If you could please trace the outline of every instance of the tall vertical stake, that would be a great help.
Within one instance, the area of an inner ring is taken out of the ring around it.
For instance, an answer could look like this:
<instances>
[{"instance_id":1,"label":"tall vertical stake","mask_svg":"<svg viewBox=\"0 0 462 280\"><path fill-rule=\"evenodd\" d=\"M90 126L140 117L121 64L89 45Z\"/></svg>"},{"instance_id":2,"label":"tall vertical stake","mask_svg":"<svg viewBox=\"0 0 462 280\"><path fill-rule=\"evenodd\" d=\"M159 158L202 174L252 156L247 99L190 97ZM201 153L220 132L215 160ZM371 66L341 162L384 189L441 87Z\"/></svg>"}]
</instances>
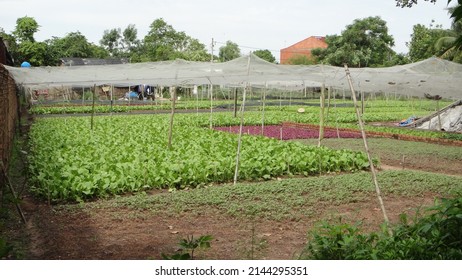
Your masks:
<instances>
[{"instance_id":1,"label":"tall vertical stake","mask_svg":"<svg viewBox=\"0 0 462 280\"><path fill-rule=\"evenodd\" d=\"M210 83L210 129L214 128L213 127L213 85L214 84Z\"/></svg>"},{"instance_id":2,"label":"tall vertical stake","mask_svg":"<svg viewBox=\"0 0 462 280\"><path fill-rule=\"evenodd\" d=\"M345 63L345 70L354 103L355 110L360 128L363 141L370 166L373 179L377 195L381 209L383 214L384 220L387 226L388 230L390 234L392 233L389 227L389 221L383 201L381 195L381 193L377 178L376 172L369 150L365 131L364 126L360 112L358 108L358 103L356 97L356 95L351 78L349 70L347 65Z\"/></svg>"},{"instance_id":3,"label":"tall vertical stake","mask_svg":"<svg viewBox=\"0 0 462 280\"><path fill-rule=\"evenodd\" d=\"M320 123L319 130L318 147L322 146L321 145L321 143L324 137L324 117L325 99L325 84L323 83L322 85L320 99Z\"/></svg>"},{"instance_id":4,"label":"tall vertical stake","mask_svg":"<svg viewBox=\"0 0 462 280\"><path fill-rule=\"evenodd\" d=\"M94 122L95 106L95 98L96 88L96 84L94 84L93 91L93 99L92 106L91 123L91 129L92 131L94 126Z\"/></svg>"},{"instance_id":5,"label":"tall vertical stake","mask_svg":"<svg viewBox=\"0 0 462 280\"><path fill-rule=\"evenodd\" d=\"M236 155L236 162L234 178L234 185L236 185L238 179L239 171L240 153L241 149L242 137L242 131L244 120L244 116L246 97L247 89L248 85L248 81L246 81L244 86L243 99L241 109L240 123L238 141L238 145ZM250 73L250 64L251 56L249 55L247 70L247 79Z\"/></svg>"},{"instance_id":6,"label":"tall vertical stake","mask_svg":"<svg viewBox=\"0 0 462 280\"><path fill-rule=\"evenodd\" d=\"M267 83L265 83L265 87L263 93L262 111L262 123L261 134L263 137L264 133L265 116L265 114L266 92L268 87Z\"/></svg>"},{"instance_id":7,"label":"tall vertical stake","mask_svg":"<svg viewBox=\"0 0 462 280\"><path fill-rule=\"evenodd\" d=\"M169 127L168 144L168 148L171 149L172 147L173 128L174 117L175 111L176 93L176 87L172 87L174 88L170 88L172 102L171 104L171 108L170 123Z\"/></svg>"}]
</instances>

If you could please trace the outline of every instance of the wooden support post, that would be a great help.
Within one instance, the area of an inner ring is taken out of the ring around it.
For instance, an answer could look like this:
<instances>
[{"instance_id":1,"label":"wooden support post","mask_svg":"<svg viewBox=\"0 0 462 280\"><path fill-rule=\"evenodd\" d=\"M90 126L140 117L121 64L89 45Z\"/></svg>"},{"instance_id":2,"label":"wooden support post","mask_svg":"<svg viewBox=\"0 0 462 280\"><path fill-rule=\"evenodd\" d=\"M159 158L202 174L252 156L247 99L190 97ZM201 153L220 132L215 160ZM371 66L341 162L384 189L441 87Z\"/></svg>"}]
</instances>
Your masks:
<instances>
[{"instance_id":1,"label":"wooden support post","mask_svg":"<svg viewBox=\"0 0 462 280\"><path fill-rule=\"evenodd\" d=\"M176 88L174 87L172 88L170 88L172 103L171 104L171 109L170 124L169 129L168 144L168 148L171 149L172 147L173 130L173 126L175 110L176 92Z\"/></svg>"},{"instance_id":2,"label":"wooden support post","mask_svg":"<svg viewBox=\"0 0 462 280\"><path fill-rule=\"evenodd\" d=\"M325 99L325 86L326 85L322 84L320 100L320 121L319 130L318 147L322 146L321 145L321 143L324 137L324 117Z\"/></svg>"},{"instance_id":3,"label":"wooden support post","mask_svg":"<svg viewBox=\"0 0 462 280\"><path fill-rule=\"evenodd\" d=\"M376 171L371 156L368 145L365 131L364 126L360 112L358 108L358 103L356 97L356 93L355 93L349 70L347 65L345 63L345 70L346 74L349 84L354 104L355 110L359 124L364 145L370 166L371 171L373 180L375 186L376 192L386 225L390 234L392 233L389 227L389 221L383 201L381 194L380 188L378 183Z\"/></svg>"},{"instance_id":4,"label":"wooden support post","mask_svg":"<svg viewBox=\"0 0 462 280\"><path fill-rule=\"evenodd\" d=\"M113 110L113 99L114 85L111 85L110 100L111 98L110 103L110 111L112 114Z\"/></svg>"},{"instance_id":5,"label":"wooden support post","mask_svg":"<svg viewBox=\"0 0 462 280\"><path fill-rule=\"evenodd\" d=\"M93 98L92 106L91 123L91 129L92 131L94 126L94 122L95 106L95 96L96 88L96 84L94 84L93 91L93 96L92 94Z\"/></svg>"},{"instance_id":6,"label":"wooden support post","mask_svg":"<svg viewBox=\"0 0 462 280\"><path fill-rule=\"evenodd\" d=\"M237 117L237 109L238 93L237 88L234 88L234 111L233 116L236 117Z\"/></svg>"},{"instance_id":7,"label":"wooden support post","mask_svg":"<svg viewBox=\"0 0 462 280\"><path fill-rule=\"evenodd\" d=\"M436 100L436 106L438 121L439 130L441 131L442 129L442 124L440 114L439 100Z\"/></svg>"},{"instance_id":8,"label":"wooden support post","mask_svg":"<svg viewBox=\"0 0 462 280\"><path fill-rule=\"evenodd\" d=\"M213 85L211 82L210 87L210 129L214 128L213 127Z\"/></svg>"},{"instance_id":9,"label":"wooden support post","mask_svg":"<svg viewBox=\"0 0 462 280\"><path fill-rule=\"evenodd\" d=\"M7 185L8 185L10 191L13 196L14 200L15 206L24 224L26 223L26 219L22 210L19 204L19 201L16 193L14 189L8 176L8 174L5 165L4 165L2 160L0 160L1 167L2 173L0 176L0 177L4 177L5 183ZM3 187L2 190L3 192Z\"/></svg>"},{"instance_id":10,"label":"wooden support post","mask_svg":"<svg viewBox=\"0 0 462 280\"><path fill-rule=\"evenodd\" d=\"M265 84L265 88L263 92L262 110L262 123L261 134L263 137L264 133L265 119L265 108L266 98L267 84Z\"/></svg>"},{"instance_id":11,"label":"wooden support post","mask_svg":"<svg viewBox=\"0 0 462 280\"><path fill-rule=\"evenodd\" d=\"M244 88L242 104L241 108L240 123L238 141L238 145L236 155L236 161L234 177L234 185L236 185L238 180L239 172L240 154L241 150L242 138L242 130L244 122L244 114L245 110L246 94L247 90L248 82L246 82ZM250 60L251 56L250 55L248 59L247 71L248 77L250 73Z\"/></svg>"}]
</instances>

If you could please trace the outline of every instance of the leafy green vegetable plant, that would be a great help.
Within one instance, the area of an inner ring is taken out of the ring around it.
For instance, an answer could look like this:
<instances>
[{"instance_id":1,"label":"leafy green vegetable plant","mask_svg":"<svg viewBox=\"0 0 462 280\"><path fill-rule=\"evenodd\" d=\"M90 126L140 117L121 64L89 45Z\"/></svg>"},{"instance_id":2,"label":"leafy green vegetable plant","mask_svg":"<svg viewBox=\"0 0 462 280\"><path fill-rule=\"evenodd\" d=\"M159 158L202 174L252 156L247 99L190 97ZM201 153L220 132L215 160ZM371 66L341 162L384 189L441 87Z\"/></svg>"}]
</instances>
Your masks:
<instances>
[{"instance_id":1,"label":"leafy green vegetable plant","mask_svg":"<svg viewBox=\"0 0 462 280\"><path fill-rule=\"evenodd\" d=\"M300 257L304 258L329 260L327 259L376 259L399 260L441 260L462 260L462 197L450 199L443 199L428 210L427 215L421 217L417 217L413 223L409 223L406 215L401 215L401 223L393 228L393 235L389 234L385 228L380 232L367 234L361 233L358 227L343 223L335 224L324 223L312 232L308 245Z\"/></svg>"},{"instance_id":2,"label":"leafy green vegetable plant","mask_svg":"<svg viewBox=\"0 0 462 280\"><path fill-rule=\"evenodd\" d=\"M203 186L210 183L219 183L232 181L235 167L235 155L237 147L237 135L207 129L192 125L189 117L179 117L173 133L174 144L172 149L167 149L168 117L161 115L139 115L135 116L94 117L94 129L90 131L90 121L89 117L73 118L47 118L37 120L30 129L30 151L29 159L32 189L37 194L52 201L82 201L86 199L124 193L144 191L149 189L162 188L178 189ZM286 142L259 136L244 135L242 145L239 180L266 180L282 176L301 175L305 176L344 171L355 171L369 168L367 158L364 153L345 150L334 150L323 147L308 146L297 142Z\"/></svg>"},{"instance_id":3,"label":"leafy green vegetable plant","mask_svg":"<svg viewBox=\"0 0 462 280\"><path fill-rule=\"evenodd\" d=\"M187 236L187 238L183 239L179 242L179 246L180 246L182 250L187 251L171 255L169 255L162 253L161 255L163 259L168 260L190 260L194 259L194 252L199 248L203 249L207 249L211 247L211 242L214 238L210 235L205 235L195 238L192 234L191 236Z\"/></svg>"}]
</instances>

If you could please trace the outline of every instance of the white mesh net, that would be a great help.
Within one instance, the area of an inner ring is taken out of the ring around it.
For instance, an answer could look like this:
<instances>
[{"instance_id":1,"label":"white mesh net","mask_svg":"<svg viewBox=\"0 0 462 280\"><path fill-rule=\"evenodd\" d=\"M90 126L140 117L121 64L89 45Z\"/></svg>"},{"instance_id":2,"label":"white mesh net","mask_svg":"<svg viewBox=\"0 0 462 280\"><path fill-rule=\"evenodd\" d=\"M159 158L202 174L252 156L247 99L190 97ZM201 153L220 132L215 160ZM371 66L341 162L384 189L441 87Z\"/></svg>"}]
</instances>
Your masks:
<instances>
[{"instance_id":1,"label":"white mesh net","mask_svg":"<svg viewBox=\"0 0 462 280\"><path fill-rule=\"evenodd\" d=\"M269 63L253 55L249 55L225 63L191 62L181 60L161 62L92 66L52 67L38 67L26 68L6 67L17 83L27 89L40 89L58 87L88 87L105 85L128 86L139 84L147 84L161 86L179 86L190 87L210 84L231 87L242 87L247 84L256 87L281 88L285 90L324 86L349 91L344 68L323 65L307 66L292 66ZM351 68L350 72L356 89L365 92L398 94L408 96L424 97L425 94L436 95L446 98L458 100L462 98L462 65L437 58L430 58L423 61L406 65L383 68Z\"/></svg>"}]
</instances>

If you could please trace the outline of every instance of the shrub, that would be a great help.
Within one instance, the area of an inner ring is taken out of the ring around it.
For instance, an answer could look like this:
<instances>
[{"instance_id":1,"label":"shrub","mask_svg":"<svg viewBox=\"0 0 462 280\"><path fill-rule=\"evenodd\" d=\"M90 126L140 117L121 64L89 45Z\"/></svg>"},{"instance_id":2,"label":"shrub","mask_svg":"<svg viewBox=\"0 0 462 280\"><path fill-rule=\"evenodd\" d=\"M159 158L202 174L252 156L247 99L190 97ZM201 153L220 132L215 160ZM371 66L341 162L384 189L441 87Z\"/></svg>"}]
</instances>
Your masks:
<instances>
[{"instance_id":1,"label":"shrub","mask_svg":"<svg viewBox=\"0 0 462 280\"><path fill-rule=\"evenodd\" d=\"M427 215L416 219L413 223L409 223L406 215L401 215L401 223L394 227L392 235L388 234L385 227L381 232L365 234L361 233L358 227L343 223L335 224L324 223L312 232L307 246L300 258L329 260L350 259L376 259L397 260L404 259L409 260L462 259L462 197L451 199L444 199L427 210Z\"/></svg>"}]
</instances>

